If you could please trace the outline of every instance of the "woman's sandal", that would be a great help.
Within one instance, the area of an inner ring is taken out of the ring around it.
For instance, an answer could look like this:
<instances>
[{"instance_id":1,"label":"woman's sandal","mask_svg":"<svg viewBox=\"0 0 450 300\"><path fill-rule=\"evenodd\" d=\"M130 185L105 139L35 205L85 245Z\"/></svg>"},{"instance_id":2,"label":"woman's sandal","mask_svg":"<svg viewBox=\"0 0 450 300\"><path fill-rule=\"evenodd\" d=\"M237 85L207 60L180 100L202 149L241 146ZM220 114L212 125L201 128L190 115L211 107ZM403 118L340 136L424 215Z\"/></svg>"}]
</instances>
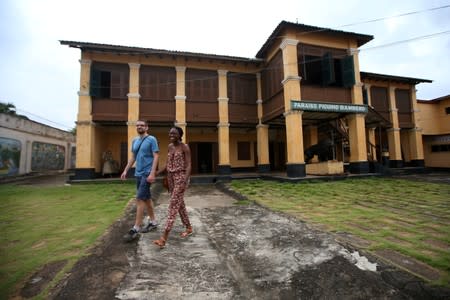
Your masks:
<instances>
[{"instance_id":1,"label":"woman's sandal","mask_svg":"<svg viewBox=\"0 0 450 300\"><path fill-rule=\"evenodd\" d=\"M185 231L180 234L181 237L184 238L185 238L193 234L193 232L192 227L188 227Z\"/></svg>"},{"instance_id":2,"label":"woman's sandal","mask_svg":"<svg viewBox=\"0 0 450 300\"><path fill-rule=\"evenodd\" d=\"M162 237L158 240L154 240L153 243L158 246L159 246L160 249L163 249L165 246L166 240Z\"/></svg>"}]
</instances>

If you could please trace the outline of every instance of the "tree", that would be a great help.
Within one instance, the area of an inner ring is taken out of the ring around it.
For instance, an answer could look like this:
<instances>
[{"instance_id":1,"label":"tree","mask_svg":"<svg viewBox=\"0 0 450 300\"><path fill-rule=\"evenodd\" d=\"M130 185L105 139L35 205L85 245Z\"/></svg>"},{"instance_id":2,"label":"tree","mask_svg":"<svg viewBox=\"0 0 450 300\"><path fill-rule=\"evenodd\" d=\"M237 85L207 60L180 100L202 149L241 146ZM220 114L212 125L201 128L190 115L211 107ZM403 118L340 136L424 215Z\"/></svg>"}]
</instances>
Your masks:
<instances>
[{"instance_id":1,"label":"tree","mask_svg":"<svg viewBox=\"0 0 450 300\"><path fill-rule=\"evenodd\" d=\"M14 104L10 103L8 103L0 102L0 113L4 113L14 115L16 115L16 108Z\"/></svg>"},{"instance_id":2,"label":"tree","mask_svg":"<svg viewBox=\"0 0 450 300\"><path fill-rule=\"evenodd\" d=\"M3 113L15 116L20 118L29 120L29 118L27 116L19 114L17 114L16 108L14 104L9 102L8 103L2 102L0 102L0 113Z\"/></svg>"}]
</instances>

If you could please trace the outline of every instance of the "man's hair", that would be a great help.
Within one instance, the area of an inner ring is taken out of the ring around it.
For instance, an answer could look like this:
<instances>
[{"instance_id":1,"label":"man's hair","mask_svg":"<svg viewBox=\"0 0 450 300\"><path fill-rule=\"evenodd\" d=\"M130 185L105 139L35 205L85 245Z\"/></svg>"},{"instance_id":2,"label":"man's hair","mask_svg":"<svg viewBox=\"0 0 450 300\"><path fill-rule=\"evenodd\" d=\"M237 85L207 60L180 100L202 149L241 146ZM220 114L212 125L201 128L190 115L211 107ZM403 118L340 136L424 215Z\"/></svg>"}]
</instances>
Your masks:
<instances>
[{"instance_id":1,"label":"man's hair","mask_svg":"<svg viewBox=\"0 0 450 300\"><path fill-rule=\"evenodd\" d=\"M147 127L148 125L148 121L139 119L135 122L137 123L138 122L143 122Z\"/></svg>"}]
</instances>

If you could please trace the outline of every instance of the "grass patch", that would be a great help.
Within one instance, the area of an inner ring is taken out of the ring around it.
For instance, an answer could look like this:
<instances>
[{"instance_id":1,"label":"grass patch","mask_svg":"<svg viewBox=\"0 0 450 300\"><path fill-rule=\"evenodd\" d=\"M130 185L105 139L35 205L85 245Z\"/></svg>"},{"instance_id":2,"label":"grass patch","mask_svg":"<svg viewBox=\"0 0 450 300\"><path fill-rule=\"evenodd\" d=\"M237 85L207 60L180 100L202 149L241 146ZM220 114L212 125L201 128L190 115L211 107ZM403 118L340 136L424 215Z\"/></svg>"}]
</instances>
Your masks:
<instances>
[{"instance_id":1,"label":"grass patch","mask_svg":"<svg viewBox=\"0 0 450 300\"><path fill-rule=\"evenodd\" d=\"M349 179L341 181L319 182L283 183L259 180L243 180L231 182L231 188L245 196L249 199L273 210L290 214L311 222L323 225L331 231L337 232L344 231L360 237L372 242L370 250L391 249L415 258L441 271L444 277L437 284L450 286L450 252L442 249L443 245L450 244L450 184L426 183L401 179L383 178L366 178L364 179ZM429 243L430 238L436 239L436 243ZM392 242L397 240L402 242Z\"/></svg>"},{"instance_id":2,"label":"grass patch","mask_svg":"<svg viewBox=\"0 0 450 300\"><path fill-rule=\"evenodd\" d=\"M87 185L76 185L57 187L41 187L10 185L0 185L0 245L0 295L11 295L21 287L27 278L47 264L59 261L67 261L64 271L71 266L81 257L86 254L88 250L113 222L123 214L126 205L135 194L135 185L128 182L121 183L110 183Z\"/></svg>"}]
</instances>

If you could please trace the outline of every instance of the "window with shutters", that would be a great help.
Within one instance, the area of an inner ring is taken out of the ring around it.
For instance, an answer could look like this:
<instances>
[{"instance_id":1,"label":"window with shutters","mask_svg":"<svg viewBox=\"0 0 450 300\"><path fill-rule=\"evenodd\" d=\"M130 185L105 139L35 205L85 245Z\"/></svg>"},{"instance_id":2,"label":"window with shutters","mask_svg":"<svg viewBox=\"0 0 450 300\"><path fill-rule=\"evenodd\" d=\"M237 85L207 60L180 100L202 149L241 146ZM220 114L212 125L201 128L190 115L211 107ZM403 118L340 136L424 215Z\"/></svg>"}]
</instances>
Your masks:
<instances>
[{"instance_id":1,"label":"window with shutters","mask_svg":"<svg viewBox=\"0 0 450 300\"><path fill-rule=\"evenodd\" d=\"M302 75L302 83L309 84L314 84L318 85L322 83L322 61L320 57L312 56L308 55L304 57Z\"/></svg>"},{"instance_id":2,"label":"window with shutters","mask_svg":"<svg viewBox=\"0 0 450 300\"><path fill-rule=\"evenodd\" d=\"M300 52L299 61L299 72L302 78L302 84L329 86L350 88L355 84L355 80L353 56L343 55L336 50L332 51L325 51L328 49L322 49L315 47L307 46L298 48Z\"/></svg>"},{"instance_id":3,"label":"window with shutters","mask_svg":"<svg viewBox=\"0 0 450 300\"><path fill-rule=\"evenodd\" d=\"M176 94L176 72L175 68L171 67L142 66L140 70L140 78L139 91L142 100L150 100L169 101L173 101Z\"/></svg>"},{"instance_id":4,"label":"window with shutters","mask_svg":"<svg viewBox=\"0 0 450 300\"><path fill-rule=\"evenodd\" d=\"M217 102L218 94L218 75L217 71L194 69L187 68L186 73L186 91L187 101Z\"/></svg>"},{"instance_id":5,"label":"window with shutters","mask_svg":"<svg viewBox=\"0 0 450 300\"><path fill-rule=\"evenodd\" d=\"M101 63L94 64L91 71L90 88L90 96L98 98L126 99L129 89L129 70L127 65L120 65Z\"/></svg>"},{"instance_id":6,"label":"window with shutters","mask_svg":"<svg viewBox=\"0 0 450 300\"><path fill-rule=\"evenodd\" d=\"M283 90L282 82L284 77L283 68L283 63L282 52L278 50L278 52L261 72L262 92L262 97L264 101L273 97Z\"/></svg>"},{"instance_id":7,"label":"window with shutters","mask_svg":"<svg viewBox=\"0 0 450 300\"><path fill-rule=\"evenodd\" d=\"M230 103L255 104L257 97L257 89L256 76L253 74L245 74L229 72L227 75L227 93Z\"/></svg>"},{"instance_id":8,"label":"window with shutters","mask_svg":"<svg viewBox=\"0 0 450 300\"><path fill-rule=\"evenodd\" d=\"M411 102L410 91L407 89L396 89L395 92L395 101L397 110L399 124L400 128L411 128L415 125L412 122L412 106Z\"/></svg>"}]
</instances>

